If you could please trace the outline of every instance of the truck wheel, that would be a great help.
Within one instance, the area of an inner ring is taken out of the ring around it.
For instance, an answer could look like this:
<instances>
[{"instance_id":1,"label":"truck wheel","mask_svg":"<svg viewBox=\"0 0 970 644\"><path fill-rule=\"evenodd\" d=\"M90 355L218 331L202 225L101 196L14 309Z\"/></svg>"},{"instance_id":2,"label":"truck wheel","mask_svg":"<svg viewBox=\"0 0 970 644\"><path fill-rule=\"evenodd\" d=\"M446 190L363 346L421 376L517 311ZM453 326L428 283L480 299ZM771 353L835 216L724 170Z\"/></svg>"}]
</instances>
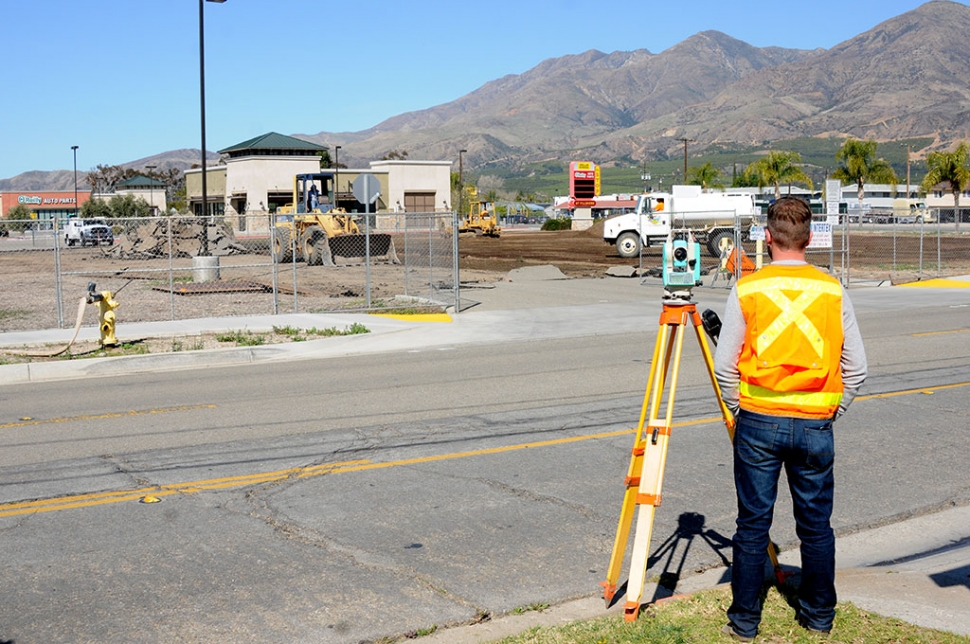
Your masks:
<instances>
[{"instance_id":1,"label":"truck wheel","mask_svg":"<svg viewBox=\"0 0 970 644\"><path fill-rule=\"evenodd\" d=\"M623 232L617 239L616 244L616 248L619 255L624 258L631 258L638 257L640 253L640 239L638 234L634 232Z\"/></svg>"},{"instance_id":2,"label":"truck wheel","mask_svg":"<svg viewBox=\"0 0 970 644\"><path fill-rule=\"evenodd\" d=\"M275 262L280 263L288 262L292 260L292 252L290 240L290 230L285 227L275 227L271 243L271 253Z\"/></svg>"},{"instance_id":3,"label":"truck wheel","mask_svg":"<svg viewBox=\"0 0 970 644\"><path fill-rule=\"evenodd\" d=\"M707 247L710 255L716 258L720 258L721 254L721 241L725 239L731 240L732 248L734 243L734 236L733 231L719 231L710 235L707 242Z\"/></svg>"},{"instance_id":4,"label":"truck wheel","mask_svg":"<svg viewBox=\"0 0 970 644\"><path fill-rule=\"evenodd\" d=\"M305 232L302 238L301 250L304 259L308 265L324 265L326 255L329 251L327 235L324 230L319 226L315 225L308 228Z\"/></svg>"}]
</instances>

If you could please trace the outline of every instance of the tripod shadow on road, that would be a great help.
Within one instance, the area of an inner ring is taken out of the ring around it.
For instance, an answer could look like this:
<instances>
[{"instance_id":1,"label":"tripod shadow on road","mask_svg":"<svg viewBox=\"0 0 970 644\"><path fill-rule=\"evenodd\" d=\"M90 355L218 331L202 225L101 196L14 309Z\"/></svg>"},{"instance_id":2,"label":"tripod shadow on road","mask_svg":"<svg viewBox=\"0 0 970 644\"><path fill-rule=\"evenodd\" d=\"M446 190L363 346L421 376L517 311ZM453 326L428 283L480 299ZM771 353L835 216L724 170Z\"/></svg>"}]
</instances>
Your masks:
<instances>
[{"instance_id":1,"label":"tripod shadow on road","mask_svg":"<svg viewBox=\"0 0 970 644\"><path fill-rule=\"evenodd\" d=\"M664 561L653 597L643 604L651 604L676 594L678 584L683 574L688 555L698 538L717 555L726 568L731 563L726 553L731 551L732 540L713 530L705 529L706 516L698 513L689 512L679 515L677 528L658 548L647 560L647 570ZM614 598L614 602L626 595L626 581L619 588Z\"/></svg>"},{"instance_id":2,"label":"tripod shadow on road","mask_svg":"<svg viewBox=\"0 0 970 644\"><path fill-rule=\"evenodd\" d=\"M664 560L663 568L659 577L653 599L649 603L653 603L659 600L676 594L678 584L684 572L684 567L688 556L696 540L699 539L717 555L724 566L730 566L730 560L726 553L730 553L732 546L732 540L716 531L705 529L706 516L698 513L686 512L679 515L677 528L648 559L648 569Z\"/></svg>"}]
</instances>

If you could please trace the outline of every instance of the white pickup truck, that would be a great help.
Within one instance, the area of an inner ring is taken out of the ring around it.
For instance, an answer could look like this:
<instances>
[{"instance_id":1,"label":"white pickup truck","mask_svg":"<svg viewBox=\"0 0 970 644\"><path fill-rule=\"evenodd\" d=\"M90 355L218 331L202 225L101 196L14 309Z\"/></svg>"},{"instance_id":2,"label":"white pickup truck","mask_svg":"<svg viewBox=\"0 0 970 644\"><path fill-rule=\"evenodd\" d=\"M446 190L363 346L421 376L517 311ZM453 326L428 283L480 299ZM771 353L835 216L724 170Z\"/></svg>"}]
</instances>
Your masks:
<instances>
[{"instance_id":1,"label":"white pickup truck","mask_svg":"<svg viewBox=\"0 0 970 644\"><path fill-rule=\"evenodd\" d=\"M642 247L665 242L672 229L690 229L698 241L704 243L713 256L719 256L721 238L734 238L734 225L739 224L742 229L742 237L746 239L748 230L760 213L752 194L730 193L703 193L700 186L673 186L673 193L653 192L639 196L635 212L608 218L604 223L604 241L616 246L618 254L625 258L638 257Z\"/></svg>"},{"instance_id":2,"label":"white pickup truck","mask_svg":"<svg viewBox=\"0 0 970 644\"><path fill-rule=\"evenodd\" d=\"M79 243L82 247L88 244L95 245L112 245L114 240L112 230L103 219L96 218L92 219L82 219L70 218L65 225L65 242L69 247Z\"/></svg>"}]
</instances>

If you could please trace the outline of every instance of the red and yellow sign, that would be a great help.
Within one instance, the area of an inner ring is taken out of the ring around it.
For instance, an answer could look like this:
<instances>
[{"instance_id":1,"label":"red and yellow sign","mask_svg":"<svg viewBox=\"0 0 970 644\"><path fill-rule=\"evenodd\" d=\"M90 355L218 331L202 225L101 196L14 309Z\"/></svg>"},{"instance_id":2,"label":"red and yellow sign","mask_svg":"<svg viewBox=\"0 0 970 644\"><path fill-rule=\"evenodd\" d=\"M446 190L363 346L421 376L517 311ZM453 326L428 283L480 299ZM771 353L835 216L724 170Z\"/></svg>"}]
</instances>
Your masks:
<instances>
[{"instance_id":1,"label":"red and yellow sign","mask_svg":"<svg viewBox=\"0 0 970 644\"><path fill-rule=\"evenodd\" d=\"M570 163L569 176L569 194L573 199L588 200L601 195L601 184L600 167L595 163L586 161L582 162L575 161Z\"/></svg>"}]
</instances>

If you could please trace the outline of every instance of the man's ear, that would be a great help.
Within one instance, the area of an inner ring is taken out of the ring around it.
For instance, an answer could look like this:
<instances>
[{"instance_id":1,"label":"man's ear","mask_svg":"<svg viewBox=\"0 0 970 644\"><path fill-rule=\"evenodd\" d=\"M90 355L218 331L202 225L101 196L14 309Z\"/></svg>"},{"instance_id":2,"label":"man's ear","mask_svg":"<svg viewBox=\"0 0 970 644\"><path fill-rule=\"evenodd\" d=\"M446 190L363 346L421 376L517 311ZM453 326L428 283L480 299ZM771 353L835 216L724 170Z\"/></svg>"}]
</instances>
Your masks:
<instances>
[{"instance_id":1,"label":"man's ear","mask_svg":"<svg viewBox=\"0 0 970 644\"><path fill-rule=\"evenodd\" d=\"M766 245L770 245L772 241L772 237L770 231L766 226L765 228L765 241Z\"/></svg>"}]
</instances>

